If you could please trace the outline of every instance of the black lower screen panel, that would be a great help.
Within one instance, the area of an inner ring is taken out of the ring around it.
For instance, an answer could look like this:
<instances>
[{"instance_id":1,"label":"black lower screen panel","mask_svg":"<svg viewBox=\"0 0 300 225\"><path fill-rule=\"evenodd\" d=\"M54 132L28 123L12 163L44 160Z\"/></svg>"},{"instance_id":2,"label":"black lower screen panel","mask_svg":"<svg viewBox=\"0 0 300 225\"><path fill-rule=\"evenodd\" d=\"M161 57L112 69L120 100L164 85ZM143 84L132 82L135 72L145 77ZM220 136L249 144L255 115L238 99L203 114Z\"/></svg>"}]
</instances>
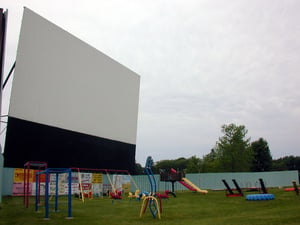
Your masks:
<instances>
[{"instance_id":1,"label":"black lower screen panel","mask_svg":"<svg viewBox=\"0 0 300 225\"><path fill-rule=\"evenodd\" d=\"M128 170L130 173L134 173L135 163L135 145L94 136L41 124L15 118L9 116L7 129L4 156L4 167L22 168L27 161L40 161L47 162L49 167L54 168L65 168L74 167L87 168L110 169Z\"/></svg>"}]
</instances>

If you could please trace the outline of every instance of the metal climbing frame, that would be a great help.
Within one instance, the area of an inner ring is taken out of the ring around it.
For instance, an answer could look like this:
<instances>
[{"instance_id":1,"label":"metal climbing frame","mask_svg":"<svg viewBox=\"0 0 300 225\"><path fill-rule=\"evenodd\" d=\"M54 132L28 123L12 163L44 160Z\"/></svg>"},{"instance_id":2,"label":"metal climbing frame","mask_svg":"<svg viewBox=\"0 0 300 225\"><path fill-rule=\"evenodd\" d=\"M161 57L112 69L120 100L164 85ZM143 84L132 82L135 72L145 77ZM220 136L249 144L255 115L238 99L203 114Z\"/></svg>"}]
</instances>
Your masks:
<instances>
[{"instance_id":1,"label":"metal climbing frame","mask_svg":"<svg viewBox=\"0 0 300 225\"><path fill-rule=\"evenodd\" d=\"M55 174L56 176L55 182L56 186L55 187L55 212L58 212L58 186L59 174L67 173L68 175L68 214L66 218L67 219L72 219L72 170L69 168L48 168L44 171L36 173L36 179L38 184L38 182L40 175L45 174L46 178L45 187L45 219L48 220L49 218L49 192L50 174ZM36 185L36 196L35 211L37 212L39 208L38 196L39 194L39 189L38 185Z\"/></svg>"},{"instance_id":2,"label":"metal climbing frame","mask_svg":"<svg viewBox=\"0 0 300 225\"><path fill-rule=\"evenodd\" d=\"M23 202L26 208L30 207L29 206L29 197L31 196L30 189L30 175L31 175L33 180L34 174L31 174L29 173L33 170L31 169L36 169L38 172L43 170L47 169L48 165L46 162L34 161L29 161L24 164L24 183L23 181L24 189L23 195L24 197ZM40 188L40 182L37 182L39 186Z\"/></svg>"}]
</instances>

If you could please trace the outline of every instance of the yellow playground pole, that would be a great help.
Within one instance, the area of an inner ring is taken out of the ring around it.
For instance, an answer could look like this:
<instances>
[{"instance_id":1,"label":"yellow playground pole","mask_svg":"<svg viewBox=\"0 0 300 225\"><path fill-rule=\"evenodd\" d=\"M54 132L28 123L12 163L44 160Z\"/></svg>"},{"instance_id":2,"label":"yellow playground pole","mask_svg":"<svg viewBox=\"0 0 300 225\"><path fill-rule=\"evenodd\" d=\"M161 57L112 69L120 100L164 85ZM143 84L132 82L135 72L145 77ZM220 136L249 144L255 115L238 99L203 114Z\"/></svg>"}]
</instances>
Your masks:
<instances>
[{"instance_id":1,"label":"yellow playground pole","mask_svg":"<svg viewBox=\"0 0 300 225\"><path fill-rule=\"evenodd\" d=\"M80 191L79 199L81 195L82 202L84 203L84 195L82 185L81 175L79 167L78 170L78 178Z\"/></svg>"},{"instance_id":2,"label":"yellow playground pole","mask_svg":"<svg viewBox=\"0 0 300 225\"><path fill-rule=\"evenodd\" d=\"M157 200L154 196L149 196L145 197L142 203L140 214L140 218L142 218L143 214L144 214L149 203L149 201L153 201L156 206L155 208L157 209L157 215L159 219L161 219L160 210L161 210L159 204Z\"/></svg>"}]
</instances>

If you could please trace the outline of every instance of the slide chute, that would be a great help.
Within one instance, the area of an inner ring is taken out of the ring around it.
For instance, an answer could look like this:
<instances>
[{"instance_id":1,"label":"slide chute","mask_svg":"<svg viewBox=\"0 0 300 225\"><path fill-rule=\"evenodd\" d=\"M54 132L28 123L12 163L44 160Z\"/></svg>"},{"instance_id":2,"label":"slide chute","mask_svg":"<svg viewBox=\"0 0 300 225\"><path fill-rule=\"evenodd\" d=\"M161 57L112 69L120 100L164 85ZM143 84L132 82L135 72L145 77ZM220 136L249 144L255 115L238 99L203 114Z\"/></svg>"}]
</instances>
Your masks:
<instances>
[{"instance_id":1,"label":"slide chute","mask_svg":"<svg viewBox=\"0 0 300 225\"><path fill-rule=\"evenodd\" d=\"M200 193L207 194L208 192L207 190L203 190L201 189L196 185L186 178L182 178L182 180L178 182L180 183L187 188L192 191L195 191ZM174 173L178 172L175 169L171 168L171 172Z\"/></svg>"}]
</instances>

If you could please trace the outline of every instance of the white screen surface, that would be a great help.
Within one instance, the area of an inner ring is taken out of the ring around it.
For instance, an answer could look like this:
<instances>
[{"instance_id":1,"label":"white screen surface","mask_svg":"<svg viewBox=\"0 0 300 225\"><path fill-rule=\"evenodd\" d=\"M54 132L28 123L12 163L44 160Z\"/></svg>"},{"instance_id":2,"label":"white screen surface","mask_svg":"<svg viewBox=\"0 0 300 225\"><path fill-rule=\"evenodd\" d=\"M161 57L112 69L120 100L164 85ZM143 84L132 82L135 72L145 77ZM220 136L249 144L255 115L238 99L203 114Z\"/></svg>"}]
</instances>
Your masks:
<instances>
[{"instance_id":1,"label":"white screen surface","mask_svg":"<svg viewBox=\"0 0 300 225\"><path fill-rule=\"evenodd\" d=\"M137 122L140 78L138 75L102 53L28 9L25 7L23 17L16 62L9 112L9 116L43 124L124 142L134 144L136 143Z\"/></svg>"}]
</instances>

